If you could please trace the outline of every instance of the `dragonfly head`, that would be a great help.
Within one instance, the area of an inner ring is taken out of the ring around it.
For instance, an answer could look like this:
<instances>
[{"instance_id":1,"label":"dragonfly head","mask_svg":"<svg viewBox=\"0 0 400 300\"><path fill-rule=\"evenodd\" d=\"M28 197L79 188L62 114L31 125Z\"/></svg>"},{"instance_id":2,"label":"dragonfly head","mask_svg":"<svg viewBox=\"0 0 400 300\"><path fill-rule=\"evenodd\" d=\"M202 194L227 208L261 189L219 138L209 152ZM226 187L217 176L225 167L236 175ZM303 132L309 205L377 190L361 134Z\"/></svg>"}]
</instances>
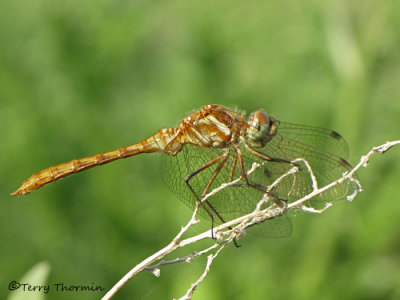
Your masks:
<instances>
[{"instance_id":1,"label":"dragonfly head","mask_svg":"<svg viewBox=\"0 0 400 300\"><path fill-rule=\"evenodd\" d=\"M247 131L248 143L252 146L258 148L264 147L268 141L270 141L272 137L276 134L276 127L275 122L276 122L274 118L270 118L264 111L258 110L251 115L247 123L248 127Z\"/></svg>"}]
</instances>

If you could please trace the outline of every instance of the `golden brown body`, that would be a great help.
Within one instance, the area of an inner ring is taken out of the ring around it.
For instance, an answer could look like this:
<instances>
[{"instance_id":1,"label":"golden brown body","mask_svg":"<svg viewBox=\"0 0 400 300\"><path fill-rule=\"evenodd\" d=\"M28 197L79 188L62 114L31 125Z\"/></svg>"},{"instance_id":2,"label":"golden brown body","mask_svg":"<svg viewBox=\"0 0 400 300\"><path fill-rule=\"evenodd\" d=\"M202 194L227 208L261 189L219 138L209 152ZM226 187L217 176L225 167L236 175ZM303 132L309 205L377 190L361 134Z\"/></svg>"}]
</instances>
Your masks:
<instances>
[{"instance_id":1,"label":"golden brown body","mask_svg":"<svg viewBox=\"0 0 400 300\"><path fill-rule=\"evenodd\" d=\"M56 165L34 174L23 183L12 195L25 195L49 183L78 172L119 159L143 153L161 152L165 154L161 160L161 173L169 188L191 208L201 205L199 212L210 219L212 229L214 220L224 223L238 216L253 211L263 193L268 193L278 205L282 205L282 199L289 202L304 196L312 190L313 185L306 167L291 162L298 158L304 158L310 165L319 184L323 186L340 177L350 166L345 160L348 154L347 144L339 134L333 131L321 128L282 122L270 117L262 110L254 111L245 122L245 114L233 111L218 105L207 105L183 118L177 128L165 128L137 144ZM352 193L357 187L351 182L346 182L312 200L326 202L343 198ZM291 224L283 218L277 218L265 223L267 236L288 236L291 232ZM205 200L201 200L209 191L237 178L242 178L241 182L223 190ZM298 172L279 181L278 185L271 191L266 188L291 169L294 165L300 167ZM250 169L252 162L258 162L261 167L254 171L250 176L245 171Z\"/></svg>"},{"instance_id":2,"label":"golden brown body","mask_svg":"<svg viewBox=\"0 0 400 300\"><path fill-rule=\"evenodd\" d=\"M143 153L162 152L173 156L177 155L185 144L192 144L207 147L221 148L225 147L239 136L239 128L245 128L245 123L238 119L235 113L228 110L221 106L215 105L208 105L184 118L180 123L179 128L168 128L162 129L150 137L136 144L110 151L79 159L53 166L34 174L23 183L12 195L16 196L21 195L25 195L50 183L75 173L83 171L93 167L111 162L115 160L132 156Z\"/></svg>"}]
</instances>

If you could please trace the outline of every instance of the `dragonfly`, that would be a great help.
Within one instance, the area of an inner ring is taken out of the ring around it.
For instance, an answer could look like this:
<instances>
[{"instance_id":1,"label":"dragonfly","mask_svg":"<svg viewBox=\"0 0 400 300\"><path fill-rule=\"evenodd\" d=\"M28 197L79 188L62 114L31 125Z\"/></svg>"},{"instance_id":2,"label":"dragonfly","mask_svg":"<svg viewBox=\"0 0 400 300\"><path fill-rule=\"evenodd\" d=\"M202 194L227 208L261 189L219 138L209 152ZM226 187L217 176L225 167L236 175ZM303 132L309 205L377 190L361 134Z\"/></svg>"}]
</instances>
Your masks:
<instances>
[{"instance_id":1,"label":"dragonfly","mask_svg":"<svg viewBox=\"0 0 400 300\"><path fill-rule=\"evenodd\" d=\"M308 162L312 169L319 185L323 186L341 177L343 173L350 170L351 166L346 160L348 156L348 147L341 135L334 131L311 126L294 124L280 121L270 116L262 110L258 110L248 116L243 110L229 108L219 105L209 104L184 117L178 127L164 128L138 143L110 151L52 166L34 174L26 180L22 184L11 196L25 195L50 183L79 172L120 159L144 153L161 152L161 174L168 187L187 205L193 209L199 205L199 214L211 220L212 226L216 223L224 223L243 215L252 212L265 193L269 193L277 204L281 206L281 201L292 202L308 194L312 189L312 182L306 167L301 162L292 163L296 158L303 158ZM292 226L289 218L283 215L266 221L256 232L268 237L285 237L291 234ZM346 181L310 200L315 205L344 198L356 189L354 183ZM241 183L229 186L203 201L205 195L222 184L231 182L239 178ZM298 166L298 171L284 178L272 190L266 191L269 186L294 166ZM250 174L246 173L255 161L260 167Z\"/></svg>"}]
</instances>

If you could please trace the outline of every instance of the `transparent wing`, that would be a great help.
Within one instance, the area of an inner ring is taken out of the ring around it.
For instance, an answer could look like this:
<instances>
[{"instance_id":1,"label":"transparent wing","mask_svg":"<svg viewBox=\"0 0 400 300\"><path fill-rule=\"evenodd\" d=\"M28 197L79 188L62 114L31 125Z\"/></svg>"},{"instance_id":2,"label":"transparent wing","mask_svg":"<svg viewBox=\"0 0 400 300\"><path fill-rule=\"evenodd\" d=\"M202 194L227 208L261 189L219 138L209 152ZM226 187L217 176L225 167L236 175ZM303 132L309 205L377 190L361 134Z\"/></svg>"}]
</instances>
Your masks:
<instances>
[{"instance_id":1,"label":"transparent wing","mask_svg":"<svg viewBox=\"0 0 400 300\"><path fill-rule=\"evenodd\" d=\"M161 158L161 174L168 187L187 205L193 210L196 205L196 199L187 186L185 182L185 177L224 152L224 150L208 148L190 145L186 145L176 157L164 155ZM225 188L209 198L209 202L212 206L224 220L225 222L254 211L258 202L263 197L263 193L253 188L245 186L226 187ZM285 215L269 220L250 230L258 234L269 237L289 237L292 231L292 226L290 221ZM229 181L230 174L233 165L233 179L240 178L240 171L238 165L234 165L234 150L230 148L230 153L222 168L208 190L209 193L214 189ZM200 198L212 175L218 166L217 163L192 177L190 184L196 193ZM202 208L200 208L199 214L209 219L207 212ZM252 162L259 159L255 158L251 162L247 159L246 167L251 166ZM220 224L220 220L214 215L214 221Z\"/></svg>"},{"instance_id":2,"label":"transparent wing","mask_svg":"<svg viewBox=\"0 0 400 300\"><path fill-rule=\"evenodd\" d=\"M261 152L271 157L284 159L290 161L299 158L305 159L310 165L318 182L318 186L322 187L341 177L344 172L348 171L351 167L346 161L348 154L348 147L345 141L338 133L326 129L309 126L278 122L278 128L277 133L267 145L261 149ZM302 170L294 175L286 177L275 189L275 193L281 197L290 201L296 200L306 195L312 191L312 182L305 165L300 163ZM357 186L352 182L347 181L329 190L315 198L311 201L314 207L318 208L316 202L327 202L341 199L353 193ZM267 162L263 164L263 169L265 176L258 176L255 180L264 185L268 185L290 169L291 165L287 164Z\"/></svg>"},{"instance_id":3,"label":"transparent wing","mask_svg":"<svg viewBox=\"0 0 400 300\"><path fill-rule=\"evenodd\" d=\"M299 158L307 160L311 167L317 180L319 188L341 177L351 167L346 161L348 154L348 147L343 138L336 132L320 128L281 122L277 122L278 129L276 135L267 143L265 147L256 149L270 157L283 159L289 161ZM180 153L176 157L163 155L161 161L161 172L164 180L168 186L185 204L194 209L197 200L185 184L185 177L197 170L216 157L220 156L227 149L218 149L189 145L185 145ZM264 194L260 191L244 185L227 187L211 197L209 201L212 206L226 222L230 220L253 211ZM270 185L293 166L287 163L263 161L241 147L245 169L249 170L255 161L263 166L248 176L250 183L266 187ZM299 163L301 170L294 174L286 177L271 191L275 195L290 202L301 198L312 191L312 182L306 167L303 163ZM290 235L292 230L291 221L284 215L279 217L269 220L258 226L254 226L252 231L264 236L275 237L282 237ZM351 182L344 182L311 200L308 204L315 208L319 208L326 202L341 199L353 193L356 188L355 184ZM231 170L233 170L233 179L240 178L239 164L234 165L235 151L229 148L229 156L207 192L211 191L229 180ZM218 163L191 177L190 184L200 198L210 179L218 166ZM201 208L199 213L207 218L207 213ZM214 218L218 223L218 218Z\"/></svg>"}]
</instances>

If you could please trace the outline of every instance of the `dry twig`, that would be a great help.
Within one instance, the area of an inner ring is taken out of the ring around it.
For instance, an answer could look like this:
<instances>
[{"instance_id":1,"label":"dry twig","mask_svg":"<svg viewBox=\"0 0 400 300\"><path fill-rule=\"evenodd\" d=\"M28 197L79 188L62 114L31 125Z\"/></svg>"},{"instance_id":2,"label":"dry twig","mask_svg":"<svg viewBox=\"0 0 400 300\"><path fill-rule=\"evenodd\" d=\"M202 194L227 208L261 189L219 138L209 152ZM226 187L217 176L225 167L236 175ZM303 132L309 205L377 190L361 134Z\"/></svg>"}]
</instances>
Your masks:
<instances>
[{"instance_id":1,"label":"dry twig","mask_svg":"<svg viewBox=\"0 0 400 300\"><path fill-rule=\"evenodd\" d=\"M144 270L152 272L155 276L160 276L160 268L165 265L183 262L189 262L193 259L217 249L214 254L209 254L204 272L199 278L180 299L190 299L196 289L205 278L209 272L213 261L226 245L235 239L240 238L241 234L249 227L259 224L273 218L278 217L290 210L295 209L310 213L321 213L333 205L330 203L326 203L324 208L320 209L316 209L307 205L307 201L345 181L353 181L357 186L352 195L347 196L347 201L352 201L358 193L362 191L362 187L358 179L354 178L356 171L362 167L367 167L370 157L375 153L381 153L383 154L393 146L400 144L400 141L393 141L374 148L361 158L359 163L350 171L343 174L342 177L323 187L318 187L318 183L308 162L301 158L296 159L294 162L303 162L306 166L313 184L313 190L308 194L302 198L288 204L283 208L273 204L262 210L262 205L268 203L270 197L266 193L257 205L252 213L240 217L218 226L213 229L217 237L213 245L205 249L191 253L183 257L168 261L160 260L175 250L197 242L204 239L211 239L211 230L202 233L192 237L181 240L182 236L186 233L189 228L199 222L196 218L199 207L198 204L190 220L167 246L152 255L137 265L126 274L102 299L109 299L136 274ZM296 173L299 169L295 166L284 174L268 187L268 192L276 186L286 177ZM241 177L229 183L223 184L205 196L201 201L204 201L221 190L229 186L238 183ZM260 165L254 163L252 167L247 173L250 174ZM152 265L155 261L160 261L159 263Z\"/></svg>"}]
</instances>

